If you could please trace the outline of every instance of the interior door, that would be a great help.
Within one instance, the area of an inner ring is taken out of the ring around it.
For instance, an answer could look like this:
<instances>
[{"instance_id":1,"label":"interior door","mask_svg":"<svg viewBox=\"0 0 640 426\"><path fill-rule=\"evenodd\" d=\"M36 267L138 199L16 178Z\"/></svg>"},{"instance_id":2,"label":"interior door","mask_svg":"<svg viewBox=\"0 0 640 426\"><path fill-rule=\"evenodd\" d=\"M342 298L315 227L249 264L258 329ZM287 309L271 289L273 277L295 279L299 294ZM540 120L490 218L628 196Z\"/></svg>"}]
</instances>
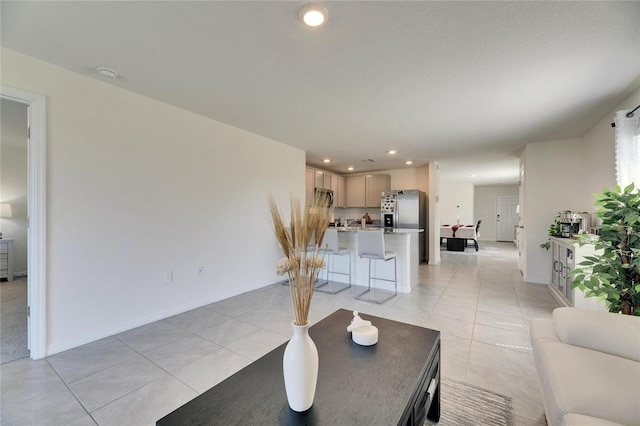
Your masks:
<instances>
[{"instance_id":1,"label":"interior door","mask_svg":"<svg viewBox=\"0 0 640 426\"><path fill-rule=\"evenodd\" d=\"M515 228L518 224L518 215L516 212L519 201L519 194L509 194L507 195L499 195L497 196L496 239L498 241L515 241Z\"/></svg>"}]
</instances>

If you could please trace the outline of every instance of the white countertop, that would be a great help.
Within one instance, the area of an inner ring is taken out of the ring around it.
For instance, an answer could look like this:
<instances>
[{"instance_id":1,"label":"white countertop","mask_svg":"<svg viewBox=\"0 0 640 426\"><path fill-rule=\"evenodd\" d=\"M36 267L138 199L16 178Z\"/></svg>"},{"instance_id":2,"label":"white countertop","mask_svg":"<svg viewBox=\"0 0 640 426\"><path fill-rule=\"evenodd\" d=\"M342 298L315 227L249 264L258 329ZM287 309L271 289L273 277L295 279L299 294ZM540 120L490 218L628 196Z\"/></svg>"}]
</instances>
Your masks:
<instances>
[{"instance_id":1,"label":"white countertop","mask_svg":"<svg viewBox=\"0 0 640 426\"><path fill-rule=\"evenodd\" d=\"M383 229L385 234L404 234L424 232L424 229L404 228L384 228L372 226L371 227L367 226L366 229L368 231L377 231ZM342 227L335 227L340 232L350 232L352 233L357 231L362 230L359 226L353 226L348 228Z\"/></svg>"}]
</instances>

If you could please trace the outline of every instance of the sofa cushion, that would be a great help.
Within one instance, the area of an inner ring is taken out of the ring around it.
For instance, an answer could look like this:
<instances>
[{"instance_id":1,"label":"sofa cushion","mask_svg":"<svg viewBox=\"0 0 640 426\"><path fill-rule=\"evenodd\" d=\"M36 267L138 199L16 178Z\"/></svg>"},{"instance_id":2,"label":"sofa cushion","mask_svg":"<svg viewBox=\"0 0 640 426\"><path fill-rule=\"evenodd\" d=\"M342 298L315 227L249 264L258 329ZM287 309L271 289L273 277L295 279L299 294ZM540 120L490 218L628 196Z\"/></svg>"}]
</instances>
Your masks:
<instances>
[{"instance_id":1,"label":"sofa cushion","mask_svg":"<svg viewBox=\"0 0 640 426\"><path fill-rule=\"evenodd\" d=\"M624 426L619 423L613 422L598 418L572 413L570 413L564 416L562 426Z\"/></svg>"},{"instance_id":2,"label":"sofa cushion","mask_svg":"<svg viewBox=\"0 0 640 426\"><path fill-rule=\"evenodd\" d=\"M552 340L559 341L559 338L555 331L555 328L552 319L541 318L538 318L530 320L530 338L534 348L535 346L535 341L541 339Z\"/></svg>"},{"instance_id":3,"label":"sofa cushion","mask_svg":"<svg viewBox=\"0 0 640 426\"><path fill-rule=\"evenodd\" d=\"M561 425L566 414L570 413L581 414L629 425L640 424L640 408L637 391L640 380L640 363L624 358L576 346L568 345L558 341L540 339L535 342L536 361L541 377L544 400L550 425Z\"/></svg>"},{"instance_id":4,"label":"sofa cushion","mask_svg":"<svg viewBox=\"0 0 640 426\"><path fill-rule=\"evenodd\" d=\"M555 330L560 340L568 344L575 345L615 355L640 362L640 317L596 311L591 311L572 308L558 308L553 311L553 319Z\"/></svg>"}]
</instances>

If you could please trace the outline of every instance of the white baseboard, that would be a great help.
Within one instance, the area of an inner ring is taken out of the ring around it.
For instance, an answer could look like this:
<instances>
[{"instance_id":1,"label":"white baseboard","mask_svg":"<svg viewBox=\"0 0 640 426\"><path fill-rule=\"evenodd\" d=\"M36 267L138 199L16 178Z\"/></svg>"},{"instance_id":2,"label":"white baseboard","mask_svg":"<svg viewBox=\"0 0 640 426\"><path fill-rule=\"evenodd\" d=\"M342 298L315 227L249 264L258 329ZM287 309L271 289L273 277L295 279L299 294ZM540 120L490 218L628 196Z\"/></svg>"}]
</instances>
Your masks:
<instances>
[{"instance_id":1,"label":"white baseboard","mask_svg":"<svg viewBox=\"0 0 640 426\"><path fill-rule=\"evenodd\" d=\"M525 282L528 283L538 284L549 285L548 279L549 278L545 279L542 277L537 277L530 275L524 275L523 277Z\"/></svg>"}]
</instances>

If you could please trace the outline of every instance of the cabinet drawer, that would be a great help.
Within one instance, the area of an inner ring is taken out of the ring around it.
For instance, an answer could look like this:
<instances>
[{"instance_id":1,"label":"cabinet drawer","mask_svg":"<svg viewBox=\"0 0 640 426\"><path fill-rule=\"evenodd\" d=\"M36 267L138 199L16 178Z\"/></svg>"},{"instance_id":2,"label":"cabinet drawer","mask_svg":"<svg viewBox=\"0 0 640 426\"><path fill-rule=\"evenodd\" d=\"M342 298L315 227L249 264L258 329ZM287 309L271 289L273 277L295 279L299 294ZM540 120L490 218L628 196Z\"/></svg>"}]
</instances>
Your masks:
<instances>
[{"instance_id":1,"label":"cabinet drawer","mask_svg":"<svg viewBox=\"0 0 640 426\"><path fill-rule=\"evenodd\" d=\"M423 424L434 397L440 381L440 366L438 361L436 360L431 366L420 388L417 399L413 408L413 414L414 424Z\"/></svg>"},{"instance_id":2,"label":"cabinet drawer","mask_svg":"<svg viewBox=\"0 0 640 426\"><path fill-rule=\"evenodd\" d=\"M0 254L7 254L8 252L8 244L4 243L3 243L1 244L0 245Z\"/></svg>"},{"instance_id":3,"label":"cabinet drawer","mask_svg":"<svg viewBox=\"0 0 640 426\"><path fill-rule=\"evenodd\" d=\"M8 259L4 258L0 258L0 269L4 270L8 270Z\"/></svg>"}]
</instances>

